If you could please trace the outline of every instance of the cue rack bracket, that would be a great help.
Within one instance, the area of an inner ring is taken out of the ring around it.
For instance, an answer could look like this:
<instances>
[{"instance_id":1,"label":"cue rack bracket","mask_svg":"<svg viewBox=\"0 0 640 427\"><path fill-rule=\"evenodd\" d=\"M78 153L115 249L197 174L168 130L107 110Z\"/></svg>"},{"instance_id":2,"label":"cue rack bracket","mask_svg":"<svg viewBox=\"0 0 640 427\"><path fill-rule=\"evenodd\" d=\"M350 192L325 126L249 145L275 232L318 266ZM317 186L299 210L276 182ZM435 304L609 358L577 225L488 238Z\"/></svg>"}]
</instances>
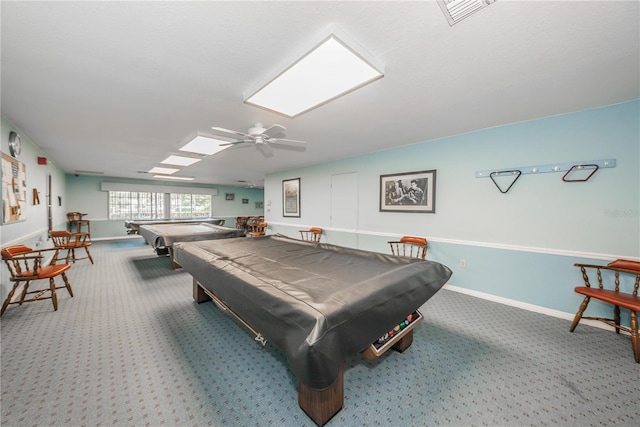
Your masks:
<instances>
[{"instance_id":1,"label":"cue rack bracket","mask_svg":"<svg viewBox=\"0 0 640 427\"><path fill-rule=\"evenodd\" d=\"M600 159L602 160L561 163L509 168L495 170L490 170L476 171L475 178L485 178L490 177L500 192L504 194L508 192L521 175L557 172L565 172L562 178L562 182L587 182L600 168L611 168L616 166L616 159ZM513 180L504 191L495 179L496 177L514 176ZM588 173L585 177L583 176Z\"/></svg>"}]
</instances>

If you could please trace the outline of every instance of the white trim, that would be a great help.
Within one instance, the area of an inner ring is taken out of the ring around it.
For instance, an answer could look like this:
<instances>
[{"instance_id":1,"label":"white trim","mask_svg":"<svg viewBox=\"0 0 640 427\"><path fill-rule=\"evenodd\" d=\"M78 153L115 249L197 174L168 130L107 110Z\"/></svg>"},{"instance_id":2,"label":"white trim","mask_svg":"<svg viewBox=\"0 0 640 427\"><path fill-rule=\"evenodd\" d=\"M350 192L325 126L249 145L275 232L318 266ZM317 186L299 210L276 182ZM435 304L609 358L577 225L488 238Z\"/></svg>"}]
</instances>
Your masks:
<instances>
[{"instance_id":1,"label":"white trim","mask_svg":"<svg viewBox=\"0 0 640 427\"><path fill-rule=\"evenodd\" d=\"M143 237L139 235L128 235L126 236L107 237L95 238L91 238L92 243L93 242L102 241L112 241L140 239L143 239Z\"/></svg>"},{"instance_id":2,"label":"white trim","mask_svg":"<svg viewBox=\"0 0 640 427\"><path fill-rule=\"evenodd\" d=\"M138 184L132 183L120 183L104 182L101 182L101 191L125 191L142 192L163 193L186 194L208 194L214 196L218 195L218 188L192 187L173 186L161 185Z\"/></svg>"},{"instance_id":3,"label":"white trim","mask_svg":"<svg viewBox=\"0 0 640 427\"><path fill-rule=\"evenodd\" d=\"M470 241L444 238L434 237L428 237L429 242L437 242L458 245L468 246L524 252L580 258L595 259L610 261L614 259L622 258L631 260L640 261L640 258L627 255L596 253L565 250L561 249L532 247L516 245L495 243ZM373 236L399 238L402 234L350 229L340 229L328 227L322 227L328 231L332 231L368 235ZM270 224L288 227L306 227L302 224L295 224L276 222L270 221Z\"/></svg>"},{"instance_id":4,"label":"white trim","mask_svg":"<svg viewBox=\"0 0 640 427\"><path fill-rule=\"evenodd\" d=\"M568 313L518 301L464 288L449 284L445 284L442 288L486 300L514 307L529 311L534 312L569 321L573 321L576 313ZM612 331L616 329L602 322L586 319L581 319L579 325L586 325ZM625 330L620 332L626 334Z\"/></svg>"},{"instance_id":5,"label":"white trim","mask_svg":"<svg viewBox=\"0 0 640 427\"><path fill-rule=\"evenodd\" d=\"M30 239L35 238L42 234L45 234L48 238L48 228L42 228L36 231L9 242L3 243L2 242L2 247L9 246L20 244Z\"/></svg>"}]
</instances>

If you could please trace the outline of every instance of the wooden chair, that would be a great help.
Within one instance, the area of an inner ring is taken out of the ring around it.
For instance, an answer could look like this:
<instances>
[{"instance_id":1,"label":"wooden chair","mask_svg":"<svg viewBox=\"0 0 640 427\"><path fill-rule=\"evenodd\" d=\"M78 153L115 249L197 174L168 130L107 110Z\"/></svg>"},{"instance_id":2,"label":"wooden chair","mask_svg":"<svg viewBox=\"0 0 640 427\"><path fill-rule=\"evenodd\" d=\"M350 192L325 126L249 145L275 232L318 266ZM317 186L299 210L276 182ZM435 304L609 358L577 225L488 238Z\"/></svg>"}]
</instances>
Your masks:
<instances>
[{"instance_id":1,"label":"wooden chair","mask_svg":"<svg viewBox=\"0 0 640 427\"><path fill-rule=\"evenodd\" d=\"M308 230L299 230L301 237L302 240L314 242L320 242L320 240L322 232L322 228L318 227L312 227Z\"/></svg>"},{"instance_id":2,"label":"wooden chair","mask_svg":"<svg viewBox=\"0 0 640 427\"><path fill-rule=\"evenodd\" d=\"M640 338L638 322L638 312L640 312L640 299L638 292L640 285L640 262L628 260L616 260L605 266L586 264L575 264L581 270L585 286L575 287L575 292L585 296L575 316L570 328L570 332L574 331L581 319L587 319L600 321L614 327L618 334L622 330L631 334L631 339L635 361L640 364ZM613 318L589 317L583 315L589 303L592 298L614 305ZM630 310L630 326L628 327L620 324L620 307ZM631 292L625 292L620 289L621 276L634 283ZM599 287L592 287L589 281L588 271L595 271ZM603 272L609 281L603 280Z\"/></svg>"},{"instance_id":3,"label":"wooden chair","mask_svg":"<svg viewBox=\"0 0 640 427\"><path fill-rule=\"evenodd\" d=\"M249 217L245 216L238 216L236 219L235 227L238 229L245 229L247 228L247 224Z\"/></svg>"},{"instance_id":4,"label":"wooden chair","mask_svg":"<svg viewBox=\"0 0 640 427\"><path fill-rule=\"evenodd\" d=\"M87 215L79 212L68 212L67 215L69 226L69 231L79 234L82 233L87 235L90 241L90 221L82 218Z\"/></svg>"},{"instance_id":5,"label":"wooden chair","mask_svg":"<svg viewBox=\"0 0 640 427\"><path fill-rule=\"evenodd\" d=\"M410 236L404 236L398 241L390 241L388 242L390 246L392 254L398 256L425 259L426 256L428 243L426 238Z\"/></svg>"},{"instance_id":6,"label":"wooden chair","mask_svg":"<svg viewBox=\"0 0 640 427\"><path fill-rule=\"evenodd\" d=\"M260 223L252 226L248 234L249 234L250 237L255 237L264 236L266 233L267 224L266 222L262 222Z\"/></svg>"},{"instance_id":7,"label":"wooden chair","mask_svg":"<svg viewBox=\"0 0 640 427\"><path fill-rule=\"evenodd\" d=\"M88 247L92 245L88 235L85 233L72 233L66 230L61 230L59 231L50 231L49 233L55 248L66 251L66 263L72 262L74 263L79 260L85 259L89 259L92 264L95 264ZM76 257L76 249L81 249L81 248L85 250L87 256L81 257Z\"/></svg>"},{"instance_id":8,"label":"wooden chair","mask_svg":"<svg viewBox=\"0 0 640 427\"><path fill-rule=\"evenodd\" d=\"M0 310L0 317L11 303L21 305L26 302L32 302L51 298L55 310L57 310L57 299L56 290L64 287L55 285L55 277L61 276L64 282L64 286L73 298L73 291L65 273L70 267L69 263L56 265L59 249L55 248L35 250L23 245L4 247L0 252L8 268L10 276L9 280L15 282ZM32 291L28 291L31 281L49 279L49 288ZM53 251L52 258L48 265L44 265L44 253ZM21 284L23 284L20 299L16 301L12 301L14 294ZM31 299L25 299L28 294L35 294ZM44 295L50 292L49 297Z\"/></svg>"}]
</instances>

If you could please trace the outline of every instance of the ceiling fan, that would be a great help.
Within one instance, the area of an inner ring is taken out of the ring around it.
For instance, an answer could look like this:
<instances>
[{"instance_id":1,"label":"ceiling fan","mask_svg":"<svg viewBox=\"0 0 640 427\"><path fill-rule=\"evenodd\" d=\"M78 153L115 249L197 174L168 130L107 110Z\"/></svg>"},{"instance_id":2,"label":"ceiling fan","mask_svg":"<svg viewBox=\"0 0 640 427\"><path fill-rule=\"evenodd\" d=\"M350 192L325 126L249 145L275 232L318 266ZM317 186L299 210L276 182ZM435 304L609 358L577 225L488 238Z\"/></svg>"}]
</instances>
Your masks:
<instances>
[{"instance_id":1,"label":"ceiling fan","mask_svg":"<svg viewBox=\"0 0 640 427\"><path fill-rule=\"evenodd\" d=\"M275 124L267 128L261 123L256 123L253 127L249 128L247 133L245 133L218 127L212 127L212 130L225 136L230 136L236 139L220 146L233 146L246 143L253 144L262 151L268 153L272 146L279 149L278 145L284 145L298 147L303 147L306 142L297 140L288 139L284 139L286 128L283 126Z\"/></svg>"}]
</instances>

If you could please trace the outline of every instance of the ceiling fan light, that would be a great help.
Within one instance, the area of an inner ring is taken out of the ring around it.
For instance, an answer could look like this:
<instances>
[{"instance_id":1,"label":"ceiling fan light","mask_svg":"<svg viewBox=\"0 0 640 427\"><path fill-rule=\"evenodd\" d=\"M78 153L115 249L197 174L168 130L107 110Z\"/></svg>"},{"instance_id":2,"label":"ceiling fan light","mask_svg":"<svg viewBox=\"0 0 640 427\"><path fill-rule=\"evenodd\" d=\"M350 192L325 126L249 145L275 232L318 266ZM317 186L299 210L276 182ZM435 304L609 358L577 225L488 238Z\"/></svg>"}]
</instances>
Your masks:
<instances>
[{"instance_id":1,"label":"ceiling fan light","mask_svg":"<svg viewBox=\"0 0 640 427\"><path fill-rule=\"evenodd\" d=\"M331 34L305 55L275 78L245 99L245 103L265 108L285 115L289 117L294 117L383 77L383 72L366 59L365 56L346 44L335 35Z\"/></svg>"}]
</instances>

